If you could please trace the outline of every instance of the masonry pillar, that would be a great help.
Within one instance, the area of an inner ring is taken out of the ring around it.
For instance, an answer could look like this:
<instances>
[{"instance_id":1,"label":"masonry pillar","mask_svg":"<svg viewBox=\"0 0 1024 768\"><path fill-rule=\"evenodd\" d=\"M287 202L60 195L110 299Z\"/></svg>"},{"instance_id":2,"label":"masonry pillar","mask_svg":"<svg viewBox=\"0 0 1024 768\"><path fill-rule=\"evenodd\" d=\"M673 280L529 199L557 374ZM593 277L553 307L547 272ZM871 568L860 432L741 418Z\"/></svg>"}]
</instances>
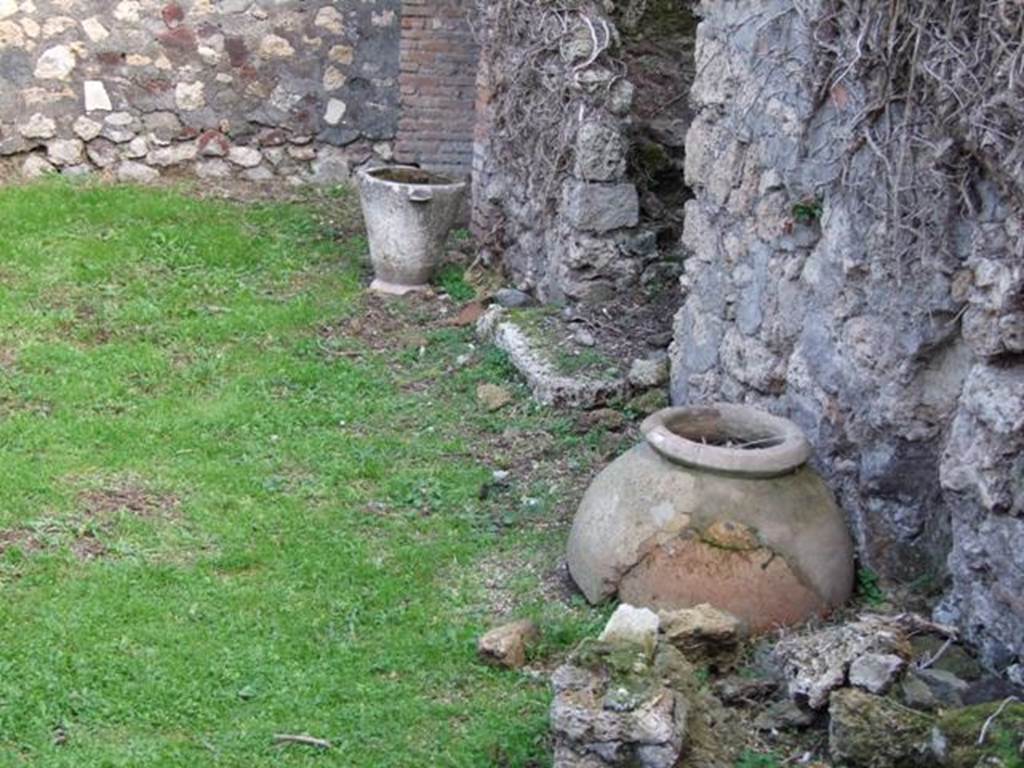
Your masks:
<instances>
[{"instance_id":1,"label":"masonry pillar","mask_svg":"<svg viewBox=\"0 0 1024 768\"><path fill-rule=\"evenodd\" d=\"M470 23L472 0L402 0L400 80L402 114L399 124L396 158L399 162L418 164L422 167L462 178L468 178L472 169L477 73L479 52Z\"/></svg>"}]
</instances>

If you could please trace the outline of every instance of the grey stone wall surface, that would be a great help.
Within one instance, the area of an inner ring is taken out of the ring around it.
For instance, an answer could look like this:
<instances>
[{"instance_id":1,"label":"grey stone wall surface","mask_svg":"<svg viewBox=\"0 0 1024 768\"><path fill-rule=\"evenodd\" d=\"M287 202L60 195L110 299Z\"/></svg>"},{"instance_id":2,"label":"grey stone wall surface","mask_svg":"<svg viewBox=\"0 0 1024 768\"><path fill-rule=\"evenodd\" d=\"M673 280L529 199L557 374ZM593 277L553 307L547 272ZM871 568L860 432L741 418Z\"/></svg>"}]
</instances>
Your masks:
<instances>
[{"instance_id":1,"label":"grey stone wall surface","mask_svg":"<svg viewBox=\"0 0 1024 768\"><path fill-rule=\"evenodd\" d=\"M0 157L28 177L55 170L69 174L102 171L121 180L143 181L178 172L209 178L241 177L256 181L278 178L294 182L334 182L347 178L350 166L375 158L390 159L398 122L399 0L0 0Z\"/></svg>"},{"instance_id":2,"label":"grey stone wall surface","mask_svg":"<svg viewBox=\"0 0 1024 768\"><path fill-rule=\"evenodd\" d=\"M557 40L547 40L549 51L534 51L535 66L547 79L563 81L566 101L557 105L562 117L556 126L531 126L528 112L508 126L495 119L503 100L518 100L529 87L546 88L515 73L522 62L507 49L516 46L534 47L558 14L550 5L536 4L534 32L526 41L495 38L494 29L503 30L509 22L496 13L482 26L492 32L483 44L474 168L473 227L486 249L497 256L517 288L534 291L543 301L599 303L629 289L663 284L678 273L678 239L672 206L656 200L651 188L656 177L681 177L682 161L677 157L688 115L685 97L688 83L677 78L689 68L674 66L666 73L660 65L665 58L688 55L687 46L692 47L692 27L674 18L666 37L655 12L665 3L582 4ZM544 131L560 134L547 153L534 153ZM637 6L636 29L627 29L621 8ZM652 116L640 110L659 95L664 97ZM595 53L590 28L600 30L601 50ZM637 101L638 89L632 79L645 83L645 100ZM686 22L693 22L690 14L676 12Z\"/></svg>"},{"instance_id":3,"label":"grey stone wall surface","mask_svg":"<svg viewBox=\"0 0 1024 768\"><path fill-rule=\"evenodd\" d=\"M754 402L795 419L805 428L856 534L863 563L888 577L923 586L930 580L946 589L936 615L959 625L982 648L988 664L1001 667L1024 653L1024 262L1021 217L983 170L970 191L975 204L941 206L929 214L950 225L947 246L898 255L885 247L885 185L870 182L876 168L868 146L854 151L844 125L876 95L852 78L822 99L816 85L811 19L818 3L789 0L703 0L698 38L698 74L690 105L697 111L686 141L686 178L696 197L686 207L684 242L689 252L682 278L683 304L675 320L672 395L676 403L720 400Z\"/></svg>"}]
</instances>

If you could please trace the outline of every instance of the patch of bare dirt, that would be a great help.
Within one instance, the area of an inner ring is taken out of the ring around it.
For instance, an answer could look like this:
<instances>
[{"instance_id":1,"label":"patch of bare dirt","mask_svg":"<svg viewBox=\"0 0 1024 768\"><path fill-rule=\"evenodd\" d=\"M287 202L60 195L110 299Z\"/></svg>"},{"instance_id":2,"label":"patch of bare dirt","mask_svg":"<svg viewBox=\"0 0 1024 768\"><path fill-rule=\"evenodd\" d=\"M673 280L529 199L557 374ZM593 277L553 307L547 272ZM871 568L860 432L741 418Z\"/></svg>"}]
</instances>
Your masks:
<instances>
[{"instance_id":1,"label":"patch of bare dirt","mask_svg":"<svg viewBox=\"0 0 1024 768\"><path fill-rule=\"evenodd\" d=\"M124 484L81 492L78 497L84 513L87 517L104 519L121 512L127 512L139 517L148 519L169 517L175 514L180 503L178 497L171 494L153 492L138 484L129 481Z\"/></svg>"},{"instance_id":2,"label":"patch of bare dirt","mask_svg":"<svg viewBox=\"0 0 1024 768\"><path fill-rule=\"evenodd\" d=\"M561 562L549 568L508 555L494 555L479 561L475 566L481 583L485 590L489 614L500 621L516 614L525 599L534 600L540 596L548 603L556 602L567 604L578 591L569 577L567 568ZM538 587L526 595L516 589L515 584L524 578L537 582Z\"/></svg>"},{"instance_id":3,"label":"patch of bare dirt","mask_svg":"<svg viewBox=\"0 0 1024 768\"><path fill-rule=\"evenodd\" d=\"M95 534L88 532L76 537L70 547L72 552L79 561L91 561L102 557L106 555L108 551L106 546Z\"/></svg>"},{"instance_id":4,"label":"patch of bare dirt","mask_svg":"<svg viewBox=\"0 0 1024 768\"><path fill-rule=\"evenodd\" d=\"M326 355L331 358L357 356L364 349L397 352L406 349L423 347L427 343L425 333L447 326L454 311L450 301L431 292L411 294L404 297L387 297L371 292L366 292L355 310L350 316L321 326L318 330L319 345Z\"/></svg>"},{"instance_id":5,"label":"patch of bare dirt","mask_svg":"<svg viewBox=\"0 0 1024 768\"><path fill-rule=\"evenodd\" d=\"M50 416L53 411L53 405L45 401L38 401L26 400L6 395L0 394L0 416L21 412L46 417Z\"/></svg>"},{"instance_id":6,"label":"patch of bare dirt","mask_svg":"<svg viewBox=\"0 0 1024 768\"><path fill-rule=\"evenodd\" d=\"M17 549L25 554L39 551L43 548L43 544L32 531L26 529L17 528L13 529L0 529L0 557L9 550Z\"/></svg>"},{"instance_id":7,"label":"patch of bare dirt","mask_svg":"<svg viewBox=\"0 0 1024 768\"><path fill-rule=\"evenodd\" d=\"M69 522L53 521L21 528L0 530L0 556L10 549L16 548L25 554L35 554L60 543L66 543L73 555L80 561L92 561L108 555L109 549L103 540L103 535L110 532L116 523L114 519L118 514L127 513L140 518L165 520L176 517L180 501L176 495L153 492L132 480L105 488L85 490L78 494L79 514ZM39 535L40 530L47 534L45 539Z\"/></svg>"},{"instance_id":8,"label":"patch of bare dirt","mask_svg":"<svg viewBox=\"0 0 1024 768\"><path fill-rule=\"evenodd\" d=\"M0 371L8 374L13 373L16 367L18 357L15 351L7 347L0 345Z\"/></svg>"},{"instance_id":9,"label":"patch of bare dirt","mask_svg":"<svg viewBox=\"0 0 1024 768\"><path fill-rule=\"evenodd\" d=\"M88 347L102 346L110 342L114 338L114 333L94 306L85 301L75 301L66 297L59 297L46 304L46 310L56 312L70 312L71 318L63 319L58 323L62 338L71 340L79 346Z\"/></svg>"}]
</instances>

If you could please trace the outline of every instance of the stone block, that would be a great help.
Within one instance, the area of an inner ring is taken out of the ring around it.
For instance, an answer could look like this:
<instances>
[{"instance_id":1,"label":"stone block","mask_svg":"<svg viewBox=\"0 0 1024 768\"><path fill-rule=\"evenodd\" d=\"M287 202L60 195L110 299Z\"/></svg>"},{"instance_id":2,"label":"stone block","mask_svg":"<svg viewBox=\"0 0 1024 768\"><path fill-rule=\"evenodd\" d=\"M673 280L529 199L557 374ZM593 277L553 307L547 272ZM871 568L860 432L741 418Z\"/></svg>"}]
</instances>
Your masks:
<instances>
[{"instance_id":1,"label":"stone block","mask_svg":"<svg viewBox=\"0 0 1024 768\"><path fill-rule=\"evenodd\" d=\"M611 184L582 182L576 181L567 187L565 202L566 214L569 221L576 229L598 232L604 232L636 226L639 221L639 197L635 185L627 183L617 183Z\"/></svg>"},{"instance_id":2,"label":"stone block","mask_svg":"<svg viewBox=\"0 0 1024 768\"><path fill-rule=\"evenodd\" d=\"M29 154L22 166L22 175L28 179L34 179L56 171L56 169L50 162L40 155L36 154Z\"/></svg>"},{"instance_id":3,"label":"stone block","mask_svg":"<svg viewBox=\"0 0 1024 768\"><path fill-rule=\"evenodd\" d=\"M57 139L50 142L47 146L47 155L50 162L58 166L73 166L81 163L84 158L84 146L81 140L75 139Z\"/></svg>"},{"instance_id":4,"label":"stone block","mask_svg":"<svg viewBox=\"0 0 1024 768\"><path fill-rule=\"evenodd\" d=\"M648 608L639 608L626 604L621 604L611 616L599 638L600 642L617 643L630 643L650 649L655 645L660 625L659 616Z\"/></svg>"},{"instance_id":5,"label":"stone block","mask_svg":"<svg viewBox=\"0 0 1024 768\"><path fill-rule=\"evenodd\" d=\"M498 627L489 631L479 639L477 648L479 657L486 663L513 669L525 666L527 647L539 638L539 632L535 624L528 620L521 620Z\"/></svg>"},{"instance_id":6,"label":"stone block","mask_svg":"<svg viewBox=\"0 0 1024 768\"><path fill-rule=\"evenodd\" d=\"M627 144L621 130L618 126L604 122L586 122L579 128L576 144L576 174L579 178L589 181L613 181L621 178L626 173L626 158Z\"/></svg>"},{"instance_id":7,"label":"stone block","mask_svg":"<svg viewBox=\"0 0 1024 768\"><path fill-rule=\"evenodd\" d=\"M883 694L887 692L907 663L900 656L893 654L868 653L857 658L850 664L849 677L850 684L864 689L873 694Z\"/></svg>"},{"instance_id":8,"label":"stone block","mask_svg":"<svg viewBox=\"0 0 1024 768\"><path fill-rule=\"evenodd\" d=\"M155 169L141 163L133 161L123 161L117 169L117 177L119 181L126 183L134 183L145 184L155 182L160 176L160 172Z\"/></svg>"}]
</instances>

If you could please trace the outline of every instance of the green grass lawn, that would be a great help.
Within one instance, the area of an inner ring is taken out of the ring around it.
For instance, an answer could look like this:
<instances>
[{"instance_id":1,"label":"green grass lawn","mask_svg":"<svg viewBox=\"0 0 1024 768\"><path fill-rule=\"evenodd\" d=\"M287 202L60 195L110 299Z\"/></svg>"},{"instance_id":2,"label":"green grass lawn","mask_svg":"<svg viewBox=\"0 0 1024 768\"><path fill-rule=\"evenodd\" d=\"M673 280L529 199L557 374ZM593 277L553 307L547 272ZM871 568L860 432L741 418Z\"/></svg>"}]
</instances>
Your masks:
<instances>
[{"instance_id":1,"label":"green grass lawn","mask_svg":"<svg viewBox=\"0 0 1024 768\"><path fill-rule=\"evenodd\" d=\"M382 302L364 297L366 249L351 193L301 204L232 204L175 192L48 183L0 192L0 766L521 766L550 764L547 728L548 689L543 676L493 670L475 661L475 638L505 611L507 617L533 616L545 633L535 664L552 664L574 641L599 626L602 615L568 596L554 597L551 579L580 487L622 441L608 434L575 435L570 419L532 406L498 354L475 346L470 330L436 323L442 302ZM474 400L481 381L501 382L517 391L515 406L488 414ZM282 731L331 739L331 751L271 744ZM512 486L480 492L499 466L512 471Z\"/></svg>"}]
</instances>

